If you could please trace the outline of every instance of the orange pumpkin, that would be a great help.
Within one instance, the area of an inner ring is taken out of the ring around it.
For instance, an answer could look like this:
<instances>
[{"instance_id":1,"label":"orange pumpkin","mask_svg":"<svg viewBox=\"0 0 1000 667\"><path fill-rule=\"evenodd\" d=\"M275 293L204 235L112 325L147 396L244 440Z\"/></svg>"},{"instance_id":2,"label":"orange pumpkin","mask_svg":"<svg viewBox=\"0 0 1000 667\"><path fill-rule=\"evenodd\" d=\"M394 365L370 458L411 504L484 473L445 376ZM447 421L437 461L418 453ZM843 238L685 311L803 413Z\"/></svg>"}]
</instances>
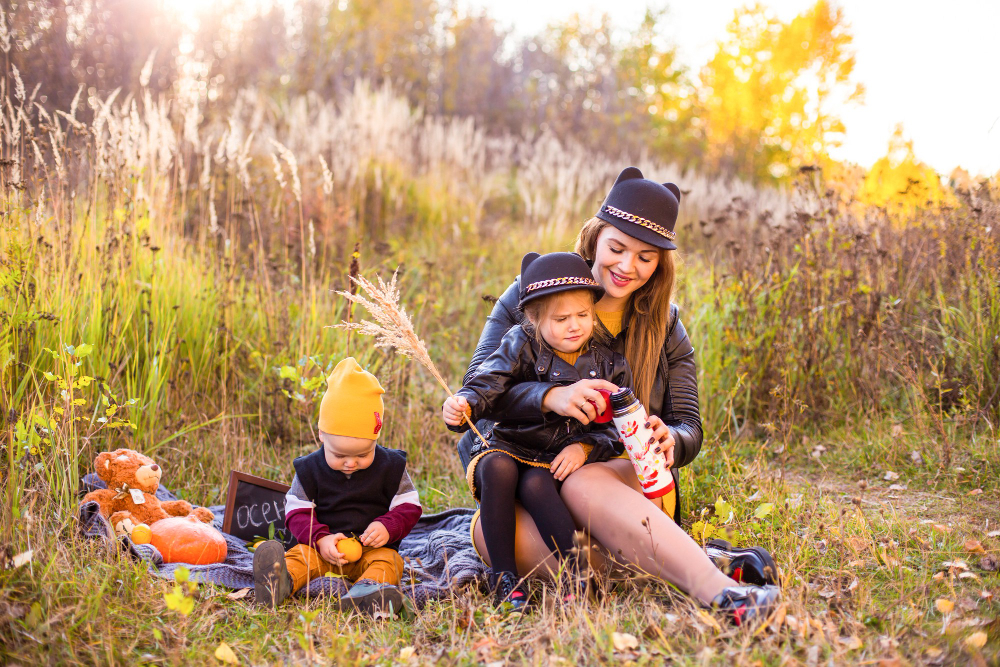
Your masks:
<instances>
[{"instance_id":1,"label":"orange pumpkin","mask_svg":"<svg viewBox=\"0 0 1000 667\"><path fill-rule=\"evenodd\" d=\"M200 565L223 562L227 555L227 544L222 534L212 526L202 522L193 516L165 518L151 525L151 542L160 552L165 562L170 563L179 562Z\"/></svg>"}]
</instances>

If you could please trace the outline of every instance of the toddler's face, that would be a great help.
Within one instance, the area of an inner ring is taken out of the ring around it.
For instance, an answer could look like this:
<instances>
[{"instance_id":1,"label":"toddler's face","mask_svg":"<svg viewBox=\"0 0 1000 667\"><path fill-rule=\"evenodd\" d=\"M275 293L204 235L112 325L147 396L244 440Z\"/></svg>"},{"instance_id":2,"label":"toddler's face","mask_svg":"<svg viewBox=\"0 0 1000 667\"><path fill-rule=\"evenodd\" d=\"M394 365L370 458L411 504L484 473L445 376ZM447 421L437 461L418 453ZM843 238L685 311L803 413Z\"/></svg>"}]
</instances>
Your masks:
<instances>
[{"instance_id":1,"label":"toddler's face","mask_svg":"<svg viewBox=\"0 0 1000 667\"><path fill-rule=\"evenodd\" d=\"M326 461L331 469L343 472L348 475L356 471L368 468L373 463L376 440L328 434L320 431L320 438L323 443Z\"/></svg>"},{"instance_id":2,"label":"toddler's face","mask_svg":"<svg viewBox=\"0 0 1000 667\"><path fill-rule=\"evenodd\" d=\"M593 332L594 320L592 296L585 290L577 290L556 295L539 322L534 323L545 342L555 350L565 353L574 353L581 349L589 340Z\"/></svg>"}]
</instances>

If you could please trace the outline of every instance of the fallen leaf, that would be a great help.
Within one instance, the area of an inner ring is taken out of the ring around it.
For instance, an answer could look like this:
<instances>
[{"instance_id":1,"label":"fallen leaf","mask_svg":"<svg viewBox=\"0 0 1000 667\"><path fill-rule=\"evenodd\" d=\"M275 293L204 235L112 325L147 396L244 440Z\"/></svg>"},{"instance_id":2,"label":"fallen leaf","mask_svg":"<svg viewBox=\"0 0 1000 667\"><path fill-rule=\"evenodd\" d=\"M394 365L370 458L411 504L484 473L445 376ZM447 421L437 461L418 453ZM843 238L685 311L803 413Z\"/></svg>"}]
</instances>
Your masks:
<instances>
[{"instance_id":1,"label":"fallen leaf","mask_svg":"<svg viewBox=\"0 0 1000 667\"><path fill-rule=\"evenodd\" d=\"M956 559L952 561L946 561L943 563L943 567L964 570L969 570L968 564L964 561L960 559Z\"/></svg>"},{"instance_id":2,"label":"fallen leaf","mask_svg":"<svg viewBox=\"0 0 1000 667\"><path fill-rule=\"evenodd\" d=\"M906 491L908 487L904 485L896 484L892 484L889 488L890 491Z\"/></svg>"},{"instance_id":3,"label":"fallen leaf","mask_svg":"<svg viewBox=\"0 0 1000 667\"><path fill-rule=\"evenodd\" d=\"M925 651L925 655L930 658L933 659L940 657L943 653L943 650L937 647L928 647Z\"/></svg>"},{"instance_id":4,"label":"fallen leaf","mask_svg":"<svg viewBox=\"0 0 1000 667\"><path fill-rule=\"evenodd\" d=\"M899 479L899 474L891 471L887 471L882 478L886 481L895 481Z\"/></svg>"},{"instance_id":5,"label":"fallen leaf","mask_svg":"<svg viewBox=\"0 0 1000 667\"><path fill-rule=\"evenodd\" d=\"M900 424L893 424L891 430L891 434L893 438L897 438L903 434L903 426Z\"/></svg>"},{"instance_id":6,"label":"fallen leaf","mask_svg":"<svg viewBox=\"0 0 1000 667\"><path fill-rule=\"evenodd\" d=\"M980 594L981 599L988 600L986 601L992 600L993 596L992 592L986 589L984 589Z\"/></svg>"},{"instance_id":7,"label":"fallen leaf","mask_svg":"<svg viewBox=\"0 0 1000 667\"><path fill-rule=\"evenodd\" d=\"M972 490L966 495L971 496L977 496L981 494L982 493L982 489L981 488L977 488Z\"/></svg>"},{"instance_id":8,"label":"fallen leaf","mask_svg":"<svg viewBox=\"0 0 1000 667\"><path fill-rule=\"evenodd\" d=\"M14 556L13 561L13 567L16 568L20 567L28 563L32 560L33 556L33 550L28 550Z\"/></svg>"},{"instance_id":9,"label":"fallen leaf","mask_svg":"<svg viewBox=\"0 0 1000 667\"><path fill-rule=\"evenodd\" d=\"M966 571L959 574L959 579L966 579L970 578L974 579L979 580L979 577L975 573Z\"/></svg>"},{"instance_id":10,"label":"fallen leaf","mask_svg":"<svg viewBox=\"0 0 1000 667\"><path fill-rule=\"evenodd\" d=\"M404 662L410 660L413 656L417 650L412 646L408 646L401 649L399 653L399 659Z\"/></svg>"},{"instance_id":11,"label":"fallen leaf","mask_svg":"<svg viewBox=\"0 0 1000 667\"><path fill-rule=\"evenodd\" d=\"M967 551L977 554L985 554L986 552L984 548L978 540L970 539L965 542L964 547Z\"/></svg>"},{"instance_id":12,"label":"fallen leaf","mask_svg":"<svg viewBox=\"0 0 1000 667\"><path fill-rule=\"evenodd\" d=\"M859 584L859 580L856 576L851 583L848 586L846 590L850 592L857 588Z\"/></svg>"},{"instance_id":13,"label":"fallen leaf","mask_svg":"<svg viewBox=\"0 0 1000 667\"><path fill-rule=\"evenodd\" d=\"M698 616L699 620L712 628L717 632L721 632L722 630L721 626L712 615L707 612L703 610L698 610Z\"/></svg>"},{"instance_id":14,"label":"fallen leaf","mask_svg":"<svg viewBox=\"0 0 1000 667\"><path fill-rule=\"evenodd\" d=\"M637 649L639 645L638 639L633 635L626 633L612 632L612 641L616 651L622 652Z\"/></svg>"},{"instance_id":15,"label":"fallen leaf","mask_svg":"<svg viewBox=\"0 0 1000 667\"><path fill-rule=\"evenodd\" d=\"M221 662L228 664L236 665L239 664L238 658L230 646L224 641L219 644L214 653L215 658Z\"/></svg>"},{"instance_id":16,"label":"fallen leaf","mask_svg":"<svg viewBox=\"0 0 1000 667\"><path fill-rule=\"evenodd\" d=\"M811 645L807 651L807 664L811 667L815 667L818 663L820 647L816 645Z\"/></svg>"},{"instance_id":17,"label":"fallen leaf","mask_svg":"<svg viewBox=\"0 0 1000 667\"><path fill-rule=\"evenodd\" d=\"M853 636L847 637L843 636L839 638L840 642L846 645L849 650L856 650L862 648L863 642L857 636Z\"/></svg>"},{"instance_id":18,"label":"fallen leaf","mask_svg":"<svg viewBox=\"0 0 1000 667\"><path fill-rule=\"evenodd\" d=\"M921 453L917 450L912 450L910 454L911 461L917 465L923 465L923 458Z\"/></svg>"},{"instance_id":19,"label":"fallen leaf","mask_svg":"<svg viewBox=\"0 0 1000 667\"><path fill-rule=\"evenodd\" d=\"M954 530L952 528L941 524L932 524L932 529L939 532L950 533Z\"/></svg>"},{"instance_id":20,"label":"fallen leaf","mask_svg":"<svg viewBox=\"0 0 1000 667\"><path fill-rule=\"evenodd\" d=\"M996 531L991 531L987 533L988 538L989 537L1000 537L1000 530L994 530Z\"/></svg>"},{"instance_id":21,"label":"fallen leaf","mask_svg":"<svg viewBox=\"0 0 1000 667\"><path fill-rule=\"evenodd\" d=\"M978 631L966 638L965 643L967 646L978 649L983 647L987 640L987 633L983 631Z\"/></svg>"},{"instance_id":22,"label":"fallen leaf","mask_svg":"<svg viewBox=\"0 0 1000 667\"><path fill-rule=\"evenodd\" d=\"M944 578L944 572L939 571L932 576L932 579L936 580L940 580Z\"/></svg>"},{"instance_id":23,"label":"fallen leaf","mask_svg":"<svg viewBox=\"0 0 1000 667\"><path fill-rule=\"evenodd\" d=\"M935 603L937 610L943 614L951 613L954 609L954 603L950 600L946 598L939 598Z\"/></svg>"},{"instance_id":24,"label":"fallen leaf","mask_svg":"<svg viewBox=\"0 0 1000 667\"><path fill-rule=\"evenodd\" d=\"M226 595L227 599L232 600L238 600L243 598L247 596L251 588L244 588L239 590L232 592Z\"/></svg>"},{"instance_id":25,"label":"fallen leaf","mask_svg":"<svg viewBox=\"0 0 1000 667\"><path fill-rule=\"evenodd\" d=\"M979 562L979 566L982 570L993 572L997 571L1000 566L996 558L992 554L987 554L980 558Z\"/></svg>"}]
</instances>

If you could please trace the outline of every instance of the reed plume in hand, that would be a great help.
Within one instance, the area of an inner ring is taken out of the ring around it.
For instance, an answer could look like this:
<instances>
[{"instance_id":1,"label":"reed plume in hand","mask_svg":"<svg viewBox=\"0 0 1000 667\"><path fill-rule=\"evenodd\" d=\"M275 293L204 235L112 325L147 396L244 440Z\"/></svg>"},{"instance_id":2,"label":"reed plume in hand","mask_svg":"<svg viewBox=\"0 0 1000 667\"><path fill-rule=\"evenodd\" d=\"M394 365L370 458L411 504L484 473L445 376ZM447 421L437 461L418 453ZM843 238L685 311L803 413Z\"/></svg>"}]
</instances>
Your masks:
<instances>
[{"instance_id":1,"label":"reed plume in hand","mask_svg":"<svg viewBox=\"0 0 1000 667\"><path fill-rule=\"evenodd\" d=\"M409 317L399 304L399 290L397 286L397 270L388 283L377 276L377 285L362 276L349 276L353 284L351 291L338 291L337 294L363 307L375 321L345 322L334 326L374 337L376 347L392 348L400 355L414 359L427 369L440 386L451 396L453 393L431 359L424 343L417 335ZM483 442L487 442L470 419L466 419L473 431ZM360 287L361 294L355 293L354 286Z\"/></svg>"}]
</instances>

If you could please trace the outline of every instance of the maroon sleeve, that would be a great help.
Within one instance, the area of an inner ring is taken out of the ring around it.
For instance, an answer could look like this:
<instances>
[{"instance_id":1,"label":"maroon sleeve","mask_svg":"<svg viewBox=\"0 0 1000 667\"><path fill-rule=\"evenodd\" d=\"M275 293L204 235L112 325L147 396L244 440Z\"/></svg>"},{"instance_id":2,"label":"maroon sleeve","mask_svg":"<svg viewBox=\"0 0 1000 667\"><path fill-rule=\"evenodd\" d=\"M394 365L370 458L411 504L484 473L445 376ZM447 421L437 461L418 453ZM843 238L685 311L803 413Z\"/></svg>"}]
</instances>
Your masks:
<instances>
[{"instance_id":1,"label":"maroon sleeve","mask_svg":"<svg viewBox=\"0 0 1000 667\"><path fill-rule=\"evenodd\" d=\"M389 535L389 544L393 543L403 539L412 529L422 514L422 508L419 504L401 503L385 514L375 519L384 525Z\"/></svg>"},{"instance_id":2,"label":"maroon sleeve","mask_svg":"<svg viewBox=\"0 0 1000 667\"><path fill-rule=\"evenodd\" d=\"M324 536L332 534L328 526L317 521L312 508L294 509L287 513L285 519L286 526L299 543L314 547L316 546L316 541Z\"/></svg>"}]
</instances>

